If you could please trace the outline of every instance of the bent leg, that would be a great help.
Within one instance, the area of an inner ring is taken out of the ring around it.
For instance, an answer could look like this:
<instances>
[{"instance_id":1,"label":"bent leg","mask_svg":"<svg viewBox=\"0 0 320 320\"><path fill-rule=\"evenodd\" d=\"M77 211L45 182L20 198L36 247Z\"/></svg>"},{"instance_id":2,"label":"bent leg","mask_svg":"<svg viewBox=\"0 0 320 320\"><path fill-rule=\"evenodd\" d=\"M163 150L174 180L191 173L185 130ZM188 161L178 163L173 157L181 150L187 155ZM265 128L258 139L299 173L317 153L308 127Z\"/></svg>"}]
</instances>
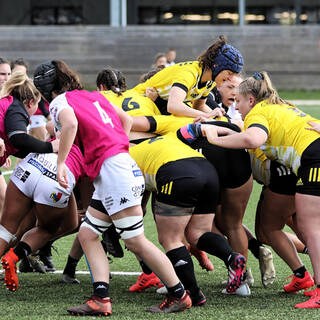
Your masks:
<instances>
[{"instance_id":1,"label":"bent leg","mask_svg":"<svg viewBox=\"0 0 320 320\"><path fill-rule=\"evenodd\" d=\"M245 184L238 188L231 189L227 189L223 190L222 195L222 208L221 213L217 211L215 219L217 227L226 235L233 250L244 255L247 259L248 251L248 239L244 228L243 227L242 222L245 211L252 188L252 178L250 178Z\"/></svg>"},{"instance_id":2,"label":"bent leg","mask_svg":"<svg viewBox=\"0 0 320 320\"><path fill-rule=\"evenodd\" d=\"M320 218L319 214L320 202L320 197L304 194L297 193L295 199L297 223L298 228L308 248L310 257L314 272L315 282L318 285L320 285L320 232L319 234L320 226Z\"/></svg>"},{"instance_id":3,"label":"bent leg","mask_svg":"<svg viewBox=\"0 0 320 320\"><path fill-rule=\"evenodd\" d=\"M1 218L1 225L9 232L13 235L16 233L21 222L27 213L31 210L32 205L32 201L28 198L10 181L8 184L5 200L3 214ZM0 238L0 256L2 256L7 247L8 243L4 239Z\"/></svg>"},{"instance_id":4,"label":"bent leg","mask_svg":"<svg viewBox=\"0 0 320 320\"><path fill-rule=\"evenodd\" d=\"M286 223L287 219L291 216L294 211L294 200L293 196L283 195L275 193L268 189L266 189L264 193L264 198L262 206L261 223L262 230L272 247L277 253L288 265L293 270L299 269L303 265L292 242L282 230Z\"/></svg>"}]
</instances>

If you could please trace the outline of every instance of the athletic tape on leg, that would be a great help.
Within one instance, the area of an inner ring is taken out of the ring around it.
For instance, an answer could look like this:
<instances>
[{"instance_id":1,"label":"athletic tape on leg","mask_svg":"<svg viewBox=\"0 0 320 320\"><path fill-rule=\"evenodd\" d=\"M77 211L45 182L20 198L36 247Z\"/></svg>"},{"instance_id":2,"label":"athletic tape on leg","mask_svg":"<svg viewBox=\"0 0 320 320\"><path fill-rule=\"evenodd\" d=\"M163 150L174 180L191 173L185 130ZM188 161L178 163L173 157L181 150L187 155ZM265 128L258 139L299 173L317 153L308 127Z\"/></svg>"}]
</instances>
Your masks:
<instances>
[{"instance_id":1,"label":"athletic tape on leg","mask_svg":"<svg viewBox=\"0 0 320 320\"><path fill-rule=\"evenodd\" d=\"M81 225L80 228L85 227L89 228L94 232L100 236L104 232L110 227L112 223L110 223L94 217L87 211L86 210L86 214L84 220Z\"/></svg>"},{"instance_id":2,"label":"athletic tape on leg","mask_svg":"<svg viewBox=\"0 0 320 320\"><path fill-rule=\"evenodd\" d=\"M131 217L126 217L121 219L115 220L113 220L113 224L115 225L116 229L117 233L118 232L122 239L129 239L139 235L143 233L144 231L143 223L143 219L142 216L129 216Z\"/></svg>"}]
</instances>

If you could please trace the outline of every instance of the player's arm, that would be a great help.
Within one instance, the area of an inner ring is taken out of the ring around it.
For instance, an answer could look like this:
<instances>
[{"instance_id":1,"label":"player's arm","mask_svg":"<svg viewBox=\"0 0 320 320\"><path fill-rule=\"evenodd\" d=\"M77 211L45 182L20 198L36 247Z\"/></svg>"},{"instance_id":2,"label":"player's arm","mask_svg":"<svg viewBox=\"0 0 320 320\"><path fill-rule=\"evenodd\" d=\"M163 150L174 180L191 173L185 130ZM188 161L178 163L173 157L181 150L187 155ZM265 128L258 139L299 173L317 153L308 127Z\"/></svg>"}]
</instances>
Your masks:
<instances>
[{"instance_id":1,"label":"player's arm","mask_svg":"<svg viewBox=\"0 0 320 320\"><path fill-rule=\"evenodd\" d=\"M56 151L54 147L54 143L46 142L40 140L33 137L27 133L27 126L29 122L29 118L24 113L19 111L14 108L9 108L5 116L4 122L5 130L7 136L10 142L18 151L15 155L17 157L23 158L31 152L42 153L48 153Z\"/></svg>"},{"instance_id":2,"label":"player's arm","mask_svg":"<svg viewBox=\"0 0 320 320\"><path fill-rule=\"evenodd\" d=\"M138 116L134 116L136 117L132 117L133 122L132 125L132 131L143 132L149 132L151 127L150 123L150 119L148 119L153 117Z\"/></svg>"},{"instance_id":3,"label":"player's arm","mask_svg":"<svg viewBox=\"0 0 320 320\"><path fill-rule=\"evenodd\" d=\"M57 179L60 185L67 189L68 186L67 170L65 166L65 162L76 136L78 126L78 122L76 117L72 108L64 108L59 112L58 119L61 126L60 144L59 147L57 165Z\"/></svg>"},{"instance_id":4,"label":"player's arm","mask_svg":"<svg viewBox=\"0 0 320 320\"><path fill-rule=\"evenodd\" d=\"M124 130L128 137L131 130L133 121L132 117L121 109L113 105L112 105L118 116L121 122L122 126Z\"/></svg>"},{"instance_id":5,"label":"player's arm","mask_svg":"<svg viewBox=\"0 0 320 320\"><path fill-rule=\"evenodd\" d=\"M186 99L187 88L174 85L171 89L170 92L167 107L167 111L172 114L176 116L180 116L189 117L195 118L201 116L205 116L206 114L205 112L188 107L184 102L185 97Z\"/></svg>"},{"instance_id":6,"label":"player's arm","mask_svg":"<svg viewBox=\"0 0 320 320\"><path fill-rule=\"evenodd\" d=\"M212 111L212 109L207 105L206 104L206 100L205 98L203 99L199 99L194 101L193 103L193 107L197 110L207 113L213 112Z\"/></svg>"},{"instance_id":7,"label":"player's arm","mask_svg":"<svg viewBox=\"0 0 320 320\"><path fill-rule=\"evenodd\" d=\"M264 144L268 138L268 134L265 130L260 127L253 126L240 133L236 133L231 135L219 136L218 132L217 127L213 126L211 127L207 127L205 133L208 141L212 144L222 147L234 149L248 149L257 148Z\"/></svg>"}]
</instances>

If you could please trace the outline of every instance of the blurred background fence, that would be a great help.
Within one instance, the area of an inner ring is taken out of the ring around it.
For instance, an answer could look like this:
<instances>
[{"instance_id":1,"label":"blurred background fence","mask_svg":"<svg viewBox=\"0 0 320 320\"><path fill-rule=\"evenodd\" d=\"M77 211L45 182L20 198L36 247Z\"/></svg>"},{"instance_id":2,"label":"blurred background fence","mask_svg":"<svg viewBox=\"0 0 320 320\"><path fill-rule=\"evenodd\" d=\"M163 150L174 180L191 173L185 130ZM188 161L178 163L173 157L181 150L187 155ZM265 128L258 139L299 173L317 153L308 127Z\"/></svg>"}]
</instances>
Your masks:
<instances>
[{"instance_id":1,"label":"blurred background fence","mask_svg":"<svg viewBox=\"0 0 320 320\"><path fill-rule=\"evenodd\" d=\"M217 0L157 0L55 0L0 0L0 57L11 59L22 57L29 62L31 73L37 64L49 59L63 59L81 74L85 83L93 87L96 75L104 66L110 65L124 72L127 78L129 87L137 83L140 75L148 70L153 62L156 54L174 48L177 53L176 62L196 59L199 54L210 45L213 40L222 34L227 35L230 43L240 49L245 59L245 71L250 74L255 71L264 70L270 72L274 83L278 89L294 90L298 89L311 90L320 90L320 0L231 0L227 1Z\"/></svg>"}]
</instances>

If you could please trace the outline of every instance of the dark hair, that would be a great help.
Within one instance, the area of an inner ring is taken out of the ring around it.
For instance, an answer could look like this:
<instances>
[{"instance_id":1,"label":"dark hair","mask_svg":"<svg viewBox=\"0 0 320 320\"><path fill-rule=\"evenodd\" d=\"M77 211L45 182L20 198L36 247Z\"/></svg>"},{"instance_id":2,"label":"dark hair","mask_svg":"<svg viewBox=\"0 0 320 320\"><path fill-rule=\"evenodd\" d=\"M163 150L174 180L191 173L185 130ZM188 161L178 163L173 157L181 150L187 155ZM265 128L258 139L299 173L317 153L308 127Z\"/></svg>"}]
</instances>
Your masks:
<instances>
[{"instance_id":1,"label":"dark hair","mask_svg":"<svg viewBox=\"0 0 320 320\"><path fill-rule=\"evenodd\" d=\"M83 88L82 84L81 84L79 75L70 68L64 61L58 60L53 60L52 63L55 67L56 71L56 80L55 87L52 91L58 94L64 93L64 92L79 89L77 90L82 90Z\"/></svg>"},{"instance_id":2,"label":"dark hair","mask_svg":"<svg viewBox=\"0 0 320 320\"><path fill-rule=\"evenodd\" d=\"M198 60L199 61L201 66L205 69L211 69L212 66L216 56L221 48L227 43L227 39L225 35L220 35L218 39L214 41L210 47L205 51L199 55Z\"/></svg>"},{"instance_id":3,"label":"dark hair","mask_svg":"<svg viewBox=\"0 0 320 320\"><path fill-rule=\"evenodd\" d=\"M28 64L22 59L24 58L18 58L18 59L11 61L10 65L12 70L13 70L15 66L19 65L20 66L24 66L27 70L28 68Z\"/></svg>"},{"instance_id":4,"label":"dark hair","mask_svg":"<svg viewBox=\"0 0 320 320\"><path fill-rule=\"evenodd\" d=\"M10 66L10 64L9 60L8 60L4 58L0 57L0 65L3 64L9 64Z\"/></svg>"},{"instance_id":5,"label":"dark hair","mask_svg":"<svg viewBox=\"0 0 320 320\"><path fill-rule=\"evenodd\" d=\"M143 83L149 79L157 73L165 68L165 66L163 65L161 65L159 66L154 69L153 69L146 73L141 75L139 81L140 79L140 83Z\"/></svg>"},{"instance_id":6,"label":"dark hair","mask_svg":"<svg viewBox=\"0 0 320 320\"><path fill-rule=\"evenodd\" d=\"M123 74L119 71L110 67L106 67L106 68L99 72L99 73L96 79L96 84L98 88L102 85L107 89L105 90L110 90L119 95L123 94L121 93L126 91L127 87L125 78Z\"/></svg>"}]
</instances>

